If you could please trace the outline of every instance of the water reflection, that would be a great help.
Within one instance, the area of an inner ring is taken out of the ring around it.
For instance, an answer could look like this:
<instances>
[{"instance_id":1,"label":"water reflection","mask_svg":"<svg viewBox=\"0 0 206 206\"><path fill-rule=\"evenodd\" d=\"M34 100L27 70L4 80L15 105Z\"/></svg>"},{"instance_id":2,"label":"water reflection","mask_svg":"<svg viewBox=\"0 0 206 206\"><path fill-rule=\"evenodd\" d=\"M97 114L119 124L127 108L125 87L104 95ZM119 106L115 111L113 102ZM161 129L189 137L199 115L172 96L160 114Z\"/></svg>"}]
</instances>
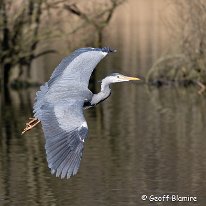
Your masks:
<instances>
[{"instance_id":1,"label":"water reflection","mask_svg":"<svg viewBox=\"0 0 206 206\"><path fill-rule=\"evenodd\" d=\"M12 91L10 95L10 104L5 104L3 108L1 123L0 160L0 205L64 205L148 205L148 202L142 202L140 198L141 194L174 194L199 196L198 205L205 205L204 193L206 189L205 178L206 165L205 161L206 151L205 126L206 122L205 111L206 106L205 97L198 95L196 88L150 88L144 85L128 84L113 85L113 95L104 104L86 112L88 122L90 130L89 138L84 151L84 155L78 175L68 180L61 180L50 175L45 158L44 143L43 135L40 126L24 136L20 135L26 119L31 115L31 108L36 89L31 89L24 91Z\"/></svg>"}]
</instances>

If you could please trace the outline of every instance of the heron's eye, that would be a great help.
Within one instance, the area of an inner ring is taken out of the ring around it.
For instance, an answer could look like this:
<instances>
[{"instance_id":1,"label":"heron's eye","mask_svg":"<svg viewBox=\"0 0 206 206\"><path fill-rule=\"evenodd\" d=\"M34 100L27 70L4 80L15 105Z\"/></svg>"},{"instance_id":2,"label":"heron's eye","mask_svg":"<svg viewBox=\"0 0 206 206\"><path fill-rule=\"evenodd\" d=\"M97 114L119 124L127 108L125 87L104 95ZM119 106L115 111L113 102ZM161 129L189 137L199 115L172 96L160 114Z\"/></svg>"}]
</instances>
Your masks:
<instances>
[{"instance_id":1,"label":"heron's eye","mask_svg":"<svg viewBox=\"0 0 206 206\"><path fill-rule=\"evenodd\" d=\"M117 78L121 77L119 76L118 74Z\"/></svg>"}]
</instances>

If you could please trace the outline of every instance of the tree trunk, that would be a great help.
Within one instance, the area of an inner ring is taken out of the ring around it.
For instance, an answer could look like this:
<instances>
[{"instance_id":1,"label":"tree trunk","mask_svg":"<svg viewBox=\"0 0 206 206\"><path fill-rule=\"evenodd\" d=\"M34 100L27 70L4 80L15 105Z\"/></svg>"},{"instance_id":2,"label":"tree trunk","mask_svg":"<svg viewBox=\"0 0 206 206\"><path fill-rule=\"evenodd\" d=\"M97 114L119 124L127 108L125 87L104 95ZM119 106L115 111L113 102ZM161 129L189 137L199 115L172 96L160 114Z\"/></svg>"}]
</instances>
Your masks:
<instances>
[{"instance_id":1,"label":"tree trunk","mask_svg":"<svg viewBox=\"0 0 206 206\"><path fill-rule=\"evenodd\" d=\"M10 72L12 65L7 63L8 64L5 64L1 65L1 87L2 91L1 96L1 102L2 106L4 104L8 104L10 101L10 95L8 85L9 87L9 80Z\"/></svg>"},{"instance_id":2,"label":"tree trunk","mask_svg":"<svg viewBox=\"0 0 206 206\"><path fill-rule=\"evenodd\" d=\"M102 47L103 45L103 35L102 31L104 31L102 29L98 29L97 32L97 37L96 46L98 47Z\"/></svg>"},{"instance_id":3,"label":"tree trunk","mask_svg":"<svg viewBox=\"0 0 206 206\"><path fill-rule=\"evenodd\" d=\"M5 65L4 63L2 70L3 68L3 75L2 79L3 83L3 88L8 88L9 82L10 73L12 65L10 63L6 63Z\"/></svg>"}]
</instances>

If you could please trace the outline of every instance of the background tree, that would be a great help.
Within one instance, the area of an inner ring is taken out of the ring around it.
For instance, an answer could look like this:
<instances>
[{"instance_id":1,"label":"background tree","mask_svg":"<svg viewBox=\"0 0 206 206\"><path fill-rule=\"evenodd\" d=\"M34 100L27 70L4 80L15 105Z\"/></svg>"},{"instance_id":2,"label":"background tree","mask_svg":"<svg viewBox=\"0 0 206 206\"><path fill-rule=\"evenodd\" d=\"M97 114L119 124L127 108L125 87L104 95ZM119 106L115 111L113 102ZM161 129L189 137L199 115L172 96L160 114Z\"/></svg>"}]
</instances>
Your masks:
<instances>
[{"instance_id":1,"label":"background tree","mask_svg":"<svg viewBox=\"0 0 206 206\"><path fill-rule=\"evenodd\" d=\"M30 78L31 67L33 60L43 55L56 52L56 43L60 49L59 45L63 44L63 48L61 50L62 55L66 55L63 53L68 53L65 43L72 39L72 35L75 36L79 44L72 47L86 46L89 45L98 46L102 46L102 37L104 28L108 25L116 8L126 0L83 1L79 1L61 0L19 0L15 1L9 0L0 0L0 56L1 78L2 87L5 88L9 85L9 79L13 68L18 68L19 72L17 78L18 80L25 71L27 77ZM80 39L85 38L85 34L78 33L76 32L86 30L89 28L87 32L89 39ZM71 48L74 43L69 42L67 46ZM53 39L52 44L48 45L49 39ZM92 38L95 30L96 38ZM81 41L85 43L81 46Z\"/></svg>"},{"instance_id":2,"label":"background tree","mask_svg":"<svg viewBox=\"0 0 206 206\"><path fill-rule=\"evenodd\" d=\"M1 81L3 87L7 87L11 71L15 66L19 66L19 77L23 72L23 67L27 67L27 75L29 76L32 61L37 58L48 53L55 52L53 49L49 50L45 50L38 52L36 50L39 43L46 39L54 35L49 32L45 29L42 29L43 22L42 17L46 18L45 17L47 13L47 6L48 2L45 0L22 0L18 1L6 0L0 0L0 49Z\"/></svg>"},{"instance_id":3,"label":"background tree","mask_svg":"<svg viewBox=\"0 0 206 206\"><path fill-rule=\"evenodd\" d=\"M169 55L163 56L154 64L148 75L148 79L153 81L154 80L166 82L170 81L183 82L194 82L203 88L206 81L206 19L206 1L202 0L191 1L189 0L170 0L168 5L171 10L172 17L166 20L166 25L169 31L169 33L173 38L174 44L175 46L170 50Z\"/></svg>"},{"instance_id":4,"label":"background tree","mask_svg":"<svg viewBox=\"0 0 206 206\"><path fill-rule=\"evenodd\" d=\"M95 41L95 43L94 41L96 47L101 47L103 43L103 31L105 28L109 23L115 11L118 6L125 2L125 0L110 0L108 1L103 1L98 3L97 1L93 1L92 4L96 6L94 6L89 9L84 9L80 8L77 4L73 3L74 4L64 4L64 8L68 11L74 15L79 17L81 19L81 23L74 28L70 33L73 34L82 29L89 26L92 26L96 34Z\"/></svg>"}]
</instances>

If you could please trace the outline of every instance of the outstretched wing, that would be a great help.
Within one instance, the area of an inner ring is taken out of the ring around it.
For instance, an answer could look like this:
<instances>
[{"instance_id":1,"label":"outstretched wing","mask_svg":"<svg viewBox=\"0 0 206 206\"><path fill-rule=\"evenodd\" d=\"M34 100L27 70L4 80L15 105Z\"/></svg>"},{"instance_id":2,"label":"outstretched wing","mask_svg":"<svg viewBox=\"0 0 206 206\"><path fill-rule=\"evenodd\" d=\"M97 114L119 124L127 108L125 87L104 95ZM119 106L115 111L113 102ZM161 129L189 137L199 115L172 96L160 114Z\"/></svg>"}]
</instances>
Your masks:
<instances>
[{"instance_id":1,"label":"outstretched wing","mask_svg":"<svg viewBox=\"0 0 206 206\"><path fill-rule=\"evenodd\" d=\"M69 178L71 175L75 175L79 169L80 163L82 156L83 151L84 141L87 136L88 132L88 128L83 113L83 101L76 101L71 99L61 101L57 104L53 105L48 104L43 106L44 113L41 117L41 121L46 141L45 147L47 156L48 165L51 170L52 174L56 174L57 177L65 178L65 177Z\"/></svg>"},{"instance_id":2,"label":"outstretched wing","mask_svg":"<svg viewBox=\"0 0 206 206\"><path fill-rule=\"evenodd\" d=\"M54 71L49 81L48 82L48 86L51 87L55 85L55 87L63 85L65 86L73 84L74 85L80 84L85 86L88 87L89 80L92 73L94 69L97 65L108 53L114 51L108 48L82 48L77 50L76 50L69 56L64 58Z\"/></svg>"}]
</instances>

